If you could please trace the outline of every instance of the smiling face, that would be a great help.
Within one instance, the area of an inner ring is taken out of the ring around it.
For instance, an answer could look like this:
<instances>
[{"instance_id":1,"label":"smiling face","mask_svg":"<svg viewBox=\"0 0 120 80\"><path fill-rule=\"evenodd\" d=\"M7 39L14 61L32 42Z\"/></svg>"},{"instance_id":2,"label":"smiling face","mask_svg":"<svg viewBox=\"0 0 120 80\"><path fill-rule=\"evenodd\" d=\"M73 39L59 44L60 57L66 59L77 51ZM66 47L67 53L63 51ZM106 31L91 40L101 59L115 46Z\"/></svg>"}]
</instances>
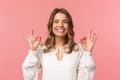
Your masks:
<instances>
[{"instance_id":1,"label":"smiling face","mask_svg":"<svg viewBox=\"0 0 120 80\"><path fill-rule=\"evenodd\" d=\"M56 38L57 37L65 37L67 35L68 31L68 20L65 14L63 13L59 13L61 12L57 13L55 14L57 15L55 15L53 20L52 31Z\"/></svg>"},{"instance_id":2,"label":"smiling face","mask_svg":"<svg viewBox=\"0 0 120 80\"><path fill-rule=\"evenodd\" d=\"M48 52L55 47L55 41L58 40L59 40L58 43L61 39L62 41L65 40L65 44L67 44L67 48L65 49L67 49L67 53L73 52L71 51L74 49L72 49L74 46L74 38L73 23L72 18L68 11L66 9L62 8L55 8L52 12L49 18L48 25L47 23L48 32L48 36L45 42L46 49L43 51Z\"/></svg>"}]
</instances>

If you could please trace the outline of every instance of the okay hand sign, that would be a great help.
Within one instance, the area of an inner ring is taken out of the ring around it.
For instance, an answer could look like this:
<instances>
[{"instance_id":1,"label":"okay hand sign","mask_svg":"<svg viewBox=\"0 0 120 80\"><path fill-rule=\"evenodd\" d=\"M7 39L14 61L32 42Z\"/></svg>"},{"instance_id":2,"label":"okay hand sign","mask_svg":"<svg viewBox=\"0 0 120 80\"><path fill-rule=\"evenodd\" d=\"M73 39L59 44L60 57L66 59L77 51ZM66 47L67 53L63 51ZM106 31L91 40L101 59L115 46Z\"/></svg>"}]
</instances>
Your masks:
<instances>
[{"instance_id":1,"label":"okay hand sign","mask_svg":"<svg viewBox=\"0 0 120 80\"><path fill-rule=\"evenodd\" d=\"M31 50L36 50L40 44L41 42L41 37L37 35L34 35L34 30L32 30L32 32L27 34L25 37L25 38L29 44Z\"/></svg>"},{"instance_id":2,"label":"okay hand sign","mask_svg":"<svg viewBox=\"0 0 120 80\"><path fill-rule=\"evenodd\" d=\"M91 33L93 32L91 30L88 34L88 36L83 38L83 39L80 40L82 44L84 51L87 51L92 52L93 47L97 38L95 33Z\"/></svg>"}]
</instances>

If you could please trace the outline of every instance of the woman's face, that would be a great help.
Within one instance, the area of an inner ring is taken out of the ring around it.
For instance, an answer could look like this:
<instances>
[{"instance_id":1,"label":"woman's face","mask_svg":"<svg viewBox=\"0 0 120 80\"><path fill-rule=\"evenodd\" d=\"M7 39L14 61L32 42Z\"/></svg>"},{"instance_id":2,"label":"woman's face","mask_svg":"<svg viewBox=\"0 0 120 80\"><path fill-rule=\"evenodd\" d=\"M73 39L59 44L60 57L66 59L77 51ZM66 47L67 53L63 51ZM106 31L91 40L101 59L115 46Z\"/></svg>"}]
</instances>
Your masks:
<instances>
[{"instance_id":1,"label":"woman's face","mask_svg":"<svg viewBox=\"0 0 120 80\"><path fill-rule=\"evenodd\" d=\"M67 35L68 31L68 20L65 14L61 13L56 13L55 18L54 16L52 30L53 34L57 37L65 37Z\"/></svg>"}]
</instances>

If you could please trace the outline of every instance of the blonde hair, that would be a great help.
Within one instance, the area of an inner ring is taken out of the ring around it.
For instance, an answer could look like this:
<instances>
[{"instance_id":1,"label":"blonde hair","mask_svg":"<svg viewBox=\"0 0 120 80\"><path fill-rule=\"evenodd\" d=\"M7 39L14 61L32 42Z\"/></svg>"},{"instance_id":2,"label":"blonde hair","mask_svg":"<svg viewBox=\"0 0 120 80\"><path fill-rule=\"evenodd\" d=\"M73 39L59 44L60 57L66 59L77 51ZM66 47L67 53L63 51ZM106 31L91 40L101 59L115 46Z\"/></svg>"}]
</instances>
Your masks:
<instances>
[{"instance_id":1,"label":"blonde hair","mask_svg":"<svg viewBox=\"0 0 120 80\"><path fill-rule=\"evenodd\" d=\"M64 47L64 51L67 53L71 53L74 48L75 43L74 42L74 37L73 24L72 17L71 16L66 9L62 8L58 9L60 8L55 8L52 12L48 22L47 28L48 26L48 36L45 42L46 49L45 47L44 52L46 53L52 50L55 46L55 36L52 31L53 20L55 15L58 13L62 13L65 14L68 20L68 24L69 28L68 29L68 33L65 37L65 42L66 46Z\"/></svg>"}]
</instances>

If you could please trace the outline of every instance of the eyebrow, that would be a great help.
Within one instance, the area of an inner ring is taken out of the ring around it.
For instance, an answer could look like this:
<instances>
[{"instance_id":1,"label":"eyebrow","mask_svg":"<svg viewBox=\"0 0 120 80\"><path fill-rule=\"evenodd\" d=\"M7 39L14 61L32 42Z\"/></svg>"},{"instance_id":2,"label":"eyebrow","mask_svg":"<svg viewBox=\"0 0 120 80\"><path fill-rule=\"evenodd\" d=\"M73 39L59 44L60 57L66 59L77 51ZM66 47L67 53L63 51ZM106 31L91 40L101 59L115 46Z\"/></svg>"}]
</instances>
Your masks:
<instances>
[{"instance_id":1,"label":"eyebrow","mask_svg":"<svg viewBox=\"0 0 120 80\"><path fill-rule=\"evenodd\" d=\"M61 21L68 21L68 19L64 19ZM59 21L59 19L54 19L54 21Z\"/></svg>"}]
</instances>

